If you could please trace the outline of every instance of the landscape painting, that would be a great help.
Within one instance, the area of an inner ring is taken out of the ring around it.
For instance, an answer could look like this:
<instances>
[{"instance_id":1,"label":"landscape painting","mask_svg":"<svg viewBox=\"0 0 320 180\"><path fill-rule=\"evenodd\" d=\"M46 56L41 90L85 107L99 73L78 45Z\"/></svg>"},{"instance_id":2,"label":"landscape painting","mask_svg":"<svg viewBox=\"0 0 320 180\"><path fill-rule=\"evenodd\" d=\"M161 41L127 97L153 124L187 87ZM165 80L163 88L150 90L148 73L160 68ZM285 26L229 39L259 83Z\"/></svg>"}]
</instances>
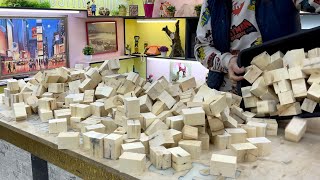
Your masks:
<instances>
[{"instance_id":1,"label":"landscape painting","mask_svg":"<svg viewBox=\"0 0 320 180\"><path fill-rule=\"evenodd\" d=\"M87 42L94 50L94 54L99 54L104 53L115 52L118 50L117 39L117 33L116 22L112 21L113 22L87 22Z\"/></svg>"},{"instance_id":2,"label":"landscape painting","mask_svg":"<svg viewBox=\"0 0 320 180\"><path fill-rule=\"evenodd\" d=\"M1 77L13 76L19 74L29 74L37 71L67 66L67 51L65 19L63 18L0 18L0 50L1 72Z\"/></svg>"}]
</instances>

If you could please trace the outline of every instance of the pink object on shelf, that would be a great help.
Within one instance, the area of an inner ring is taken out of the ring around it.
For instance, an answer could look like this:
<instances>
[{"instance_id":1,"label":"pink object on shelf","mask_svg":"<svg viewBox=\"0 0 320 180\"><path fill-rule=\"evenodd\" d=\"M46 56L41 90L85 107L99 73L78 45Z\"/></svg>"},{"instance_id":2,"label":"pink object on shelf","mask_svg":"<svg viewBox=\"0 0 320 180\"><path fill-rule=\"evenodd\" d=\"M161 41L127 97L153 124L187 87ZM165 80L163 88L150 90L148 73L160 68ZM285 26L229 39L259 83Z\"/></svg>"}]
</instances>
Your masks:
<instances>
[{"instance_id":1,"label":"pink object on shelf","mask_svg":"<svg viewBox=\"0 0 320 180\"><path fill-rule=\"evenodd\" d=\"M144 4L145 16L145 17L150 18L152 17L154 6L154 4Z\"/></svg>"}]
</instances>

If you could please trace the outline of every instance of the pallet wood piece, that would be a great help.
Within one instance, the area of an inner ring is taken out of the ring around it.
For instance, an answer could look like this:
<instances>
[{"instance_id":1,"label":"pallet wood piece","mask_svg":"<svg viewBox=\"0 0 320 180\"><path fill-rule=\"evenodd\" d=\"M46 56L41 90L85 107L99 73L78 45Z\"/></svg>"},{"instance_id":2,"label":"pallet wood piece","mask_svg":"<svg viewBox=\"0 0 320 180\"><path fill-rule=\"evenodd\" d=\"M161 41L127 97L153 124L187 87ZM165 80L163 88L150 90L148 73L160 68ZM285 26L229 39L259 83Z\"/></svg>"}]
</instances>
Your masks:
<instances>
[{"instance_id":1,"label":"pallet wood piece","mask_svg":"<svg viewBox=\"0 0 320 180\"><path fill-rule=\"evenodd\" d=\"M67 132L68 128L67 130L67 119L65 118L61 118L63 119L55 119L49 120L49 124L48 129L49 129L49 133L52 134L63 132Z\"/></svg>"},{"instance_id":2,"label":"pallet wood piece","mask_svg":"<svg viewBox=\"0 0 320 180\"><path fill-rule=\"evenodd\" d=\"M57 109L56 100L57 99L51 98L40 98L38 101L38 107L41 109L49 110L53 110Z\"/></svg>"},{"instance_id":3,"label":"pallet wood piece","mask_svg":"<svg viewBox=\"0 0 320 180\"><path fill-rule=\"evenodd\" d=\"M139 153L144 154L145 154L145 149L144 145L140 142L135 142L133 143L122 144L121 147L121 154L125 152Z\"/></svg>"},{"instance_id":4,"label":"pallet wood piece","mask_svg":"<svg viewBox=\"0 0 320 180\"><path fill-rule=\"evenodd\" d=\"M25 103L21 102L22 103L14 103L13 105L13 109L15 120L18 121L26 120L27 118L27 114L25 106Z\"/></svg>"},{"instance_id":5,"label":"pallet wood piece","mask_svg":"<svg viewBox=\"0 0 320 180\"><path fill-rule=\"evenodd\" d=\"M69 69L65 67L61 67L57 69L57 74L61 77L58 79L58 83L64 83L68 81L70 76L69 73L70 75L70 69Z\"/></svg>"},{"instance_id":6,"label":"pallet wood piece","mask_svg":"<svg viewBox=\"0 0 320 180\"><path fill-rule=\"evenodd\" d=\"M314 83L315 83L319 84L320 82L320 74L311 74L307 81L308 84L311 85Z\"/></svg>"},{"instance_id":7,"label":"pallet wood piece","mask_svg":"<svg viewBox=\"0 0 320 180\"><path fill-rule=\"evenodd\" d=\"M80 91L83 92L86 90L92 90L99 84L95 84L97 83L92 79L90 78L86 78L86 79L82 81L79 87Z\"/></svg>"},{"instance_id":8,"label":"pallet wood piece","mask_svg":"<svg viewBox=\"0 0 320 180\"><path fill-rule=\"evenodd\" d=\"M96 133L89 136L90 151L89 151L91 156L98 159L102 159L104 156L104 138L108 135L106 134L100 133Z\"/></svg>"},{"instance_id":9,"label":"pallet wood piece","mask_svg":"<svg viewBox=\"0 0 320 180\"><path fill-rule=\"evenodd\" d=\"M320 101L320 85L315 83L314 82L308 90L307 93L307 98L314 101L319 103Z\"/></svg>"},{"instance_id":10,"label":"pallet wood piece","mask_svg":"<svg viewBox=\"0 0 320 180\"><path fill-rule=\"evenodd\" d=\"M305 58L305 53L303 48L301 49L296 49L288 51L287 52L283 58L284 64L284 66L291 68L296 67L302 67L303 65L303 61Z\"/></svg>"},{"instance_id":11,"label":"pallet wood piece","mask_svg":"<svg viewBox=\"0 0 320 180\"><path fill-rule=\"evenodd\" d=\"M145 93L149 95L149 96L152 100L156 100L164 90L164 88L159 81L156 81L150 85L151 86L147 88L149 89L146 89Z\"/></svg>"},{"instance_id":12,"label":"pallet wood piece","mask_svg":"<svg viewBox=\"0 0 320 180\"><path fill-rule=\"evenodd\" d=\"M81 131L80 122L81 122L81 118L79 117L70 117L70 127L73 129L77 129L75 130Z\"/></svg>"},{"instance_id":13,"label":"pallet wood piece","mask_svg":"<svg viewBox=\"0 0 320 180\"><path fill-rule=\"evenodd\" d=\"M146 95L148 94L144 95L140 97L139 96L140 104L140 112L143 113L151 112L152 108L152 102L148 95Z\"/></svg>"},{"instance_id":14,"label":"pallet wood piece","mask_svg":"<svg viewBox=\"0 0 320 180\"><path fill-rule=\"evenodd\" d=\"M104 158L109 159L116 160L120 157L121 153L121 146L123 143L123 135L116 134L112 133L113 134L110 134L105 137L104 138Z\"/></svg>"},{"instance_id":15,"label":"pallet wood piece","mask_svg":"<svg viewBox=\"0 0 320 180\"><path fill-rule=\"evenodd\" d=\"M302 113L300 105L300 103L298 102L290 104L283 106L277 106L278 112L280 117L281 116L292 116L297 115Z\"/></svg>"},{"instance_id":16,"label":"pallet wood piece","mask_svg":"<svg viewBox=\"0 0 320 180\"><path fill-rule=\"evenodd\" d=\"M53 111L52 110L48 110L39 108L38 111L39 116L42 122L49 122L47 121L54 118L53 113Z\"/></svg>"},{"instance_id":17,"label":"pallet wood piece","mask_svg":"<svg viewBox=\"0 0 320 180\"><path fill-rule=\"evenodd\" d=\"M145 130L157 119L157 115L156 117L153 113L149 112L150 113L141 113L141 117L142 115L143 120L141 125L143 130Z\"/></svg>"},{"instance_id":18,"label":"pallet wood piece","mask_svg":"<svg viewBox=\"0 0 320 180\"><path fill-rule=\"evenodd\" d=\"M20 89L18 81L15 79L8 79L7 82L7 88L11 91L19 91Z\"/></svg>"},{"instance_id":19,"label":"pallet wood piece","mask_svg":"<svg viewBox=\"0 0 320 180\"><path fill-rule=\"evenodd\" d=\"M226 99L226 95L216 95L218 96L214 96L207 100L203 103L203 108L206 114L208 115L219 116L222 111L226 108L228 107L227 101Z\"/></svg>"},{"instance_id":20,"label":"pallet wood piece","mask_svg":"<svg viewBox=\"0 0 320 180\"><path fill-rule=\"evenodd\" d=\"M238 121L231 116L230 115L226 115L224 118L225 120L223 122L225 127L228 128L237 128L238 126Z\"/></svg>"},{"instance_id":21,"label":"pallet wood piece","mask_svg":"<svg viewBox=\"0 0 320 180\"><path fill-rule=\"evenodd\" d=\"M258 149L258 156L261 157L267 156L271 154L271 150L272 148L271 141L268 139L264 137L258 137L256 138L247 138L247 141L252 144L256 146Z\"/></svg>"},{"instance_id":22,"label":"pallet wood piece","mask_svg":"<svg viewBox=\"0 0 320 180\"><path fill-rule=\"evenodd\" d=\"M48 92L55 93L63 93L65 90L64 83L49 83L48 86Z\"/></svg>"},{"instance_id":23,"label":"pallet wood piece","mask_svg":"<svg viewBox=\"0 0 320 180\"><path fill-rule=\"evenodd\" d=\"M104 103L100 102L95 102L90 104L91 108L92 115L99 117L103 117L108 115L109 114L108 111L106 111L104 107Z\"/></svg>"},{"instance_id":24,"label":"pallet wood piece","mask_svg":"<svg viewBox=\"0 0 320 180\"><path fill-rule=\"evenodd\" d=\"M128 120L127 123L127 134L129 139L139 139L141 134L141 125L139 120Z\"/></svg>"},{"instance_id":25,"label":"pallet wood piece","mask_svg":"<svg viewBox=\"0 0 320 180\"><path fill-rule=\"evenodd\" d=\"M197 108L183 109L182 108L182 113L184 120L184 124L187 125L193 126L200 125L204 125L205 123L205 112L202 107L195 107Z\"/></svg>"},{"instance_id":26,"label":"pallet wood piece","mask_svg":"<svg viewBox=\"0 0 320 180\"><path fill-rule=\"evenodd\" d=\"M307 78L307 75L302 71L301 67L292 67L294 68L290 68L288 69L289 75L290 80L303 79Z\"/></svg>"},{"instance_id":27,"label":"pallet wood piece","mask_svg":"<svg viewBox=\"0 0 320 180\"><path fill-rule=\"evenodd\" d=\"M54 110L54 115L55 119L59 119L66 118L69 125L70 125L71 111L70 109L61 109L57 110Z\"/></svg>"},{"instance_id":28,"label":"pallet wood piece","mask_svg":"<svg viewBox=\"0 0 320 180\"><path fill-rule=\"evenodd\" d=\"M203 133L199 133L198 140L201 141L201 146L202 150L209 150L210 143L210 139L208 133L205 132L203 135Z\"/></svg>"},{"instance_id":29,"label":"pallet wood piece","mask_svg":"<svg viewBox=\"0 0 320 180\"><path fill-rule=\"evenodd\" d=\"M134 97L129 97L131 98L125 98L124 101L125 113L126 117L131 118L136 118L140 116L140 100L138 98Z\"/></svg>"},{"instance_id":30,"label":"pallet wood piece","mask_svg":"<svg viewBox=\"0 0 320 180\"><path fill-rule=\"evenodd\" d=\"M241 143L245 143L246 141L247 136L247 132L242 128L226 128L225 131L229 134L231 135L228 146L226 147L230 148L231 146L231 144Z\"/></svg>"},{"instance_id":31,"label":"pallet wood piece","mask_svg":"<svg viewBox=\"0 0 320 180\"><path fill-rule=\"evenodd\" d=\"M185 140L197 140L198 138L198 128L187 125L184 125L183 130L182 128L183 138Z\"/></svg>"},{"instance_id":32,"label":"pallet wood piece","mask_svg":"<svg viewBox=\"0 0 320 180\"><path fill-rule=\"evenodd\" d=\"M164 103L165 103L165 104L169 110L170 109L176 104L176 101L165 89L158 97L157 99Z\"/></svg>"},{"instance_id":33,"label":"pallet wood piece","mask_svg":"<svg viewBox=\"0 0 320 180\"><path fill-rule=\"evenodd\" d=\"M257 66L253 65L252 65L248 67L248 71L245 73L244 78L246 80L251 84L253 84L256 79L262 74L262 70L260 70Z\"/></svg>"},{"instance_id":34,"label":"pallet wood piece","mask_svg":"<svg viewBox=\"0 0 320 180\"><path fill-rule=\"evenodd\" d=\"M178 102L173 106L171 110L173 114L177 116L177 115L181 115L182 113L182 109L186 109L188 107L182 102L180 101Z\"/></svg>"},{"instance_id":35,"label":"pallet wood piece","mask_svg":"<svg viewBox=\"0 0 320 180\"><path fill-rule=\"evenodd\" d=\"M169 148L168 151L170 151L172 155L172 166L174 170L178 172L181 171L187 170L192 168L191 162L191 155L186 151L180 147L175 147L173 148Z\"/></svg>"},{"instance_id":36,"label":"pallet wood piece","mask_svg":"<svg viewBox=\"0 0 320 180\"><path fill-rule=\"evenodd\" d=\"M146 135L150 135L158 131L163 130L167 130L168 128L168 126L164 123L158 119L156 119L145 131Z\"/></svg>"},{"instance_id":37,"label":"pallet wood piece","mask_svg":"<svg viewBox=\"0 0 320 180\"><path fill-rule=\"evenodd\" d=\"M278 94L279 100L281 105L285 105L289 104L297 102L296 101L296 99L294 97L293 91L291 90L284 92Z\"/></svg>"},{"instance_id":38,"label":"pallet wood piece","mask_svg":"<svg viewBox=\"0 0 320 180\"><path fill-rule=\"evenodd\" d=\"M151 147L150 150L150 159L151 163L155 166L156 169L164 170L170 168L171 166L171 152L168 150L163 146L159 146L157 147Z\"/></svg>"},{"instance_id":39,"label":"pallet wood piece","mask_svg":"<svg viewBox=\"0 0 320 180\"><path fill-rule=\"evenodd\" d=\"M316 107L317 103L317 102L314 101L307 98L305 98L301 106L301 110L303 110L310 113L313 113Z\"/></svg>"},{"instance_id":40,"label":"pallet wood piece","mask_svg":"<svg viewBox=\"0 0 320 180\"><path fill-rule=\"evenodd\" d=\"M182 140L178 142L179 146L185 150L191 155L191 159L198 159L200 158L202 146L200 145L202 144L201 141L193 140Z\"/></svg>"},{"instance_id":41,"label":"pallet wood piece","mask_svg":"<svg viewBox=\"0 0 320 180\"><path fill-rule=\"evenodd\" d=\"M289 73L287 68L285 67L283 68L282 68L271 71L270 72L274 74L272 74L273 80L274 83L277 82L284 80L286 80L290 79Z\"/></svg>"},{"instance_id":42,"label":"pallet wood piece","mask_svg":"<svg viewBox=\"0 0 320 180\"><path fill-rule=\"evenodd\" d=\"M79 117L84 119L87 118L92 115L91 108L91 106L90 105L80 104L70 104L71 114L72 117Z\"/></svg>"},{"instance_id":43,"label":"pallet wood piece","mask_svg":"<svg viewBox=\"0 0 320 180\"><path fill-rule=\"evenodd\" d=\"M212 154L210 164L210 174L217 176L221 176L231 178L235 178L237 166L237 157L233 156L224 155L218 154Z\"/></svg>"},{"instance_id":44,"label":"pallet wood piece","mask_svg":"<svg viewBox=\"0 0 320 180\"><path fill-rule=\"evenodd\" d=\"M181 115L177 116L173 116L169 117L166 118L166 124L170 129L174 129L180 131L181 131L184 125L184 117Z\"/></svg>"},{"instance_id":45,"label":"pallet wood piece","mask_svg":"<svg viewBox=\"0 0 320 180\"><path fill-rule=\"evenodd\" d=\"M285 129L285 139L294 142L299 142L305 133L306 132L307 120L305 119L294 117L290 122Z\"/></svg>"},{"instance_id":46,"label":"pallet wood piece","mask_svg":"<svg viewBox=\"0 0 320 180\"><path fill-rule=\"evenodd\" d=\"M90 125L83 127L85 128L85 132L94 131L99 133L103 133L104 135L105 131L105 126L102 124L93 124L95 125Z\"/></svg>"},{"instance_id":47,"label":"pallet wood piece","mask_svg":"<svg viewBox=\"0 0 320 180\"><path fill-rule=\"evenodd\" d=\"M95 90L85 90L83 94L83 103L85 104L89 104L94 102L95 100Z\"/></svg>"},{"instance_id":48,"label":"pallet wood piece","mask_svg":"<svg viewBox=\"0 0 320 180\"><path fill-rule=\"evenodd\" d=\"M258 148L254 145L250 143L238 143L236 144L232 144L231 146L231 150L236 154L237 158L237 162L241 163L242 162L253 162L257 160L258 154Z\"/></svg>"},{"instance_id":49,"label":"pallet wood piece","mask_svg":"<svg viewBox=\"0 0 320 180\"><path fill-rule=\"evenodd\" d=\"M272 100L278 103L279 101L278 97L274 90L271 88L269 87L265 90L267 90L264 94L259 97L261 100Z\"/></svg>"},{"instance_id":50,"label":"pallet wood piece","mask_svg":"<svg viewBox=\"0 0 320 180\"><path fill-rule=\"evenodd\" d=\"M118 126L111 117L107 117L102 119L101 120L101 125L102 123L105 127L105 132L106 134L110 134L116 130Z\"/></svg>"},{"instance_id":51,"label":"pallet wood piece","mask_svg":"<svg viewBox=\"0 0 320 180\"><path fill-rule=\"evenodd\" d=\"M207 117L209 125L211 132L219 131L220 130L224 129L224 125L222 121L218 118L210 116Z\"/></svg>"},{"instance_id":52,"label":"pallet wood piece","mask_svg":"<svg viewBox=\"0 0 320 180\"><path fill-rule=\"evenodd\" d=\"M146 155L144 154L137 153L125 152L119 157L120 171L120 172L127 173L141 174L145 171L146 161Z\"/></svg>"},{"instance_id":53,"label":"pallet wood piece","mask_svg":"<svg viewBox=\"0 0 320 180\"><path fill-rule=\"evenodd\" d=\"M220 150L222 150L227 149L229 142L231 139L231 135L228 133L224 131L224 134L214 136L214 143L215 147L216 147Z\"/></svg>"},{"instance_id":54,"label":"pallet wood piece","mask_svg":"<svg viewBox=\"0 0 320 180\"><path fill-rule=\"evenodd\" d=\"M60 132L57 138L58 145L58 149L77 149L79 148L80 140L79 132Z\"/></svg>"},{"instance_id":55,"label":"pallet wood piece","mask_svg":"<svg viewBox=\"0 0 320 180\"><path fill-rule=\"evenodd\" d=\"M270 63L271 63L271 59L270 55L266 52L264 52L260 54L252 59L251 63L252 65L256 65L259 69L264 70L265 70Z\"/></svg>"},{"instance_id":56,"label":"pallet wood piece","mask_svg":"<svg viewBox=\"0 0 320 180\"><path fill-rule=\"evenodd\" d=\"M266 133L267 123L263 123L251 121L250 121L246 124L249 126L257 127L256 128L256 137L265 137L266 135Z\"/></svg>"},{"instance_id":57,"label":"pallet wood piece","mask_svg":"<svg viewBox=\"0 0 320 180\"><path fill-rule=\"evenodd\" d=\"M171 85L170 84L167 79L163 76L161 76L158 80L165 89L169 89L167 88Z\"/></svg>"},{"instance_id":58,"label":"pallet wood piece","mask_svg":"<svg viewBox=\"0 0 320 180\"><path fill-rule=\"evenodd\" d=\"M156 101L152 107L152 108L151 112L157 116L165 110L166 109L165 105L166 106L163 102L159 101Z\"/></svg>"},{"instance_id":59,"label":"pallet wood piece","mask_svg":"<svg viewBox=\"0 0 320 180\"><path fill-rule=\"evenodd\" d=\"M149 136L149 143L150 147L155 147L162 146L167 147L167 148L172 146L175 142L173 138L173 134L168 130L160 130L150 135Z\"/></svg>"},{"instance_id":60,"label":"pallet wood piece","mask_svg":"<svg viewBox=\"0 0 320 180\"><path fill-rule=\"evenodd\" d=\"M188 90L196 87L196 82L194 77L187 77L180 79L177 81L180 85L181 90L184 92Z\"/></svg>"},{"instance_id":61,"label":"pallet wood piece","mask_svg":"<svg viewBox=\"0 0 320 180\"><path fill-rule=\"evenodd\" d=\"M257 110L258 114L271 114L277 111L276 104L276 102L272 101L260 101L258 102L257 103Z\"/></svg>"},{"instance_id":62,"label":"pallet wood piece","mask_svg":"<svg viewBox=\"0 0 320 180\"><path fill-rule=\"evenodd\" d=\"M306 98L307 96L307 88L306 84L305 79L296 79L291 81L293 93L295 98Z\"/></svg>"},{"instance_id":63,"label":"pallet wood piece","mask_svg":"<svg viewBox=\"0 0 320 180\"><path fill-rule=\"evenodd\" d=\"M253 126L245 125L241 127L247 132L247 137L249 138L253 138L257 137L257 132L256 134L257 128L258 127Z\"/></svg>"},{"instance_id":64,"label":"pallet wood piece","mask_svg":"<svg viewBox=\"0 0 320 180\"><path fill-rule=\"evenodd\" d=\"M244 123L246 121L244 120L237 115L232 113L230 115L231 118L237 121L238 126Z\"/></svg>"}]
</instances>

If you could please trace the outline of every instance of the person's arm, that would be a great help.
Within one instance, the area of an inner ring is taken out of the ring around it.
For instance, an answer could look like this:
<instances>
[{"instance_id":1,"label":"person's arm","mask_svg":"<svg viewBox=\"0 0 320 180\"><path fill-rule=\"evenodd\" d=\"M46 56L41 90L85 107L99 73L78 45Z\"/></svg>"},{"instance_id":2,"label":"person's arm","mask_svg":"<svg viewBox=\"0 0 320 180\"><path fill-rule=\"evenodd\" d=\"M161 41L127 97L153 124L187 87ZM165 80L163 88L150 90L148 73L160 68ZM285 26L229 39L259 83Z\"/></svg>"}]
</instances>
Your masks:
<instances>
[{"instance_id":1,"label":"person's arm","mask_svg":"<svg viewBox=\"0 0 320 180\"><path fill-rule=\"evenodd\" d=\"M309 12L313 12L320 13L320 0L293 0L293 1L295 4L298 10Z\"/></svg>"},{"instance_id":2,"label":"person's arm","mask_svg":"<svg viewBox=\"0 0 320 180\"><path fill-rule=\"evenodd\" d=\"M195 56L198 61L202 63L202 65L209 69L209 70L222 72L227 73L228 69L229 61L235 56L230 53L222 53L215 48L212 42L212 35L211 20L210 13L208 7L207 0L205 0L202 6L202 8L199 22L198 24L196 40L195 51Z\"/></svg>"}]
</instances>

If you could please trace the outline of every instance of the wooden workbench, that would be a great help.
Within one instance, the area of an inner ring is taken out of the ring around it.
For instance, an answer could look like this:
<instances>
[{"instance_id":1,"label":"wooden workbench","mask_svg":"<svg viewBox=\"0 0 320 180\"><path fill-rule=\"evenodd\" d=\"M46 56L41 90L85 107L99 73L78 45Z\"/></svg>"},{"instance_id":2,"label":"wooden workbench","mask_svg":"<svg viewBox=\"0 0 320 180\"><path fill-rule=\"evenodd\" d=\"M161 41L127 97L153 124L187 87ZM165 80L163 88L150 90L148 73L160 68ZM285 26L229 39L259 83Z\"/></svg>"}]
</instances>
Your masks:
<instances>
[{"instance_id":1,"label":"wooden workbench","mask_svg":"<svg viewBox=\"0 0 320 180\"><path fill-rule=\"evenodd\" d=\"M173 175L161 175L157 173L146 170L145 174L139 175L133 174L129 175L118 171L119 167L119 161L115 161L106 159L95 159L89 156L89 152L81 148L77 150L58 150L57 145L56 134L48 134L48 123L42 123L37 115L30 116L27 121L17 122L14 119L11 110L3 105L0 105L0 138L29 152L34 155L47 161L75 175L84 179L96 179L94 180L106 179L110 180L115 179L147 179L160 180L177 179L189 172L188 171L180 172ZM259 177L259 179L316 179L320 177L320 155L320 140L319 136L307 133L300 143L293 143L283 140L283 132L280 131L281 136L275 137L268 137L272 142L273 146L273 150L271 155L252 163L242 163L238 165L239 175L237 179L251 179ZM211 146L209 151L203 151L201 158L195 162L197 162L208 166L213 149ZM207 178L212 179L209 175Z\"/></svg>"}]
</instances>

